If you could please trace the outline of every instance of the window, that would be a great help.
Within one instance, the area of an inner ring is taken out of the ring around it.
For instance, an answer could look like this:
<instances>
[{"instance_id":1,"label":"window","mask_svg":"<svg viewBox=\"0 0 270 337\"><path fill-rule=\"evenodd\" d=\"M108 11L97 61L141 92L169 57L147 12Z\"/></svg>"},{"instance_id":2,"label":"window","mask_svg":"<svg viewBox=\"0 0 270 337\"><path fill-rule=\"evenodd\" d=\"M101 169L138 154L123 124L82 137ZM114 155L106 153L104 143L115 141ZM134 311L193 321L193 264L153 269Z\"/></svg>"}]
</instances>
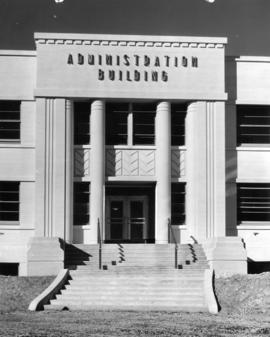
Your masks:
<instances>
[{"instance_id":1,"label":"window","mask_svg":"<svg viewBox=\"0 0 270 337\"><path fill-rule=\"evenodd\" d=\"M185 145L185 122L187 110L187 108L186 104L172 104L171 109L171 145L174 146L181 146Z\"/></svg>"},{"instance_id":2,"label":"window","mask_svg":"<svg viewBox=\"0 0 270 337\"><path fill-rule=\"evenodd\" d=\"M270 144L270 106L246 105L241 105L237 107L237 142L239 145L244 144Z\"/></svg>"},{"instance_id":3,"label":"window","mask_svg":"<svg viewBox=\"0 0 270 337\"><path fill-rule=\"evenodd\" d=\"M90 183L88 182L75 182L74 185L74 206L73 223L75 226L78 225L88 225L90 221L89 217L90 211L89 207L90 197Z\"/></svg>"},{"instance_id":4,"label":"window","mask_svg":"<svg viewBox=\"0 0 270 337\"><path fill-rule=\"evenodd\" d=\"M120 104L107 104L106 107L106 145L122 145L128 143L128 120L129 108L129 104L124 103Z\"/></svg>"},{"instance_id":5,"label":"window","mask_svg":"<svg viewBox=\"0 0 270 337\"><path fill-rule=\"evenodd\" d=\"M106 106L106 145L155 145L155 122L156 108L154 104L136 103L137 104L121 103L108 103Z\"/></svg>"},{"instance_id":6,"label":"window","mask_svg":"<svg viewBox=\"0 0 270 337\"><path fill-rule=\"evenodd\" d=\"M155 145L155 122L156 110L156 106L152 104L132 104L133 124L133 145Z\"/></svg>"},{"instance_id":7,"label":"window","mask_svg":"<svg viewBox=\"0 0 270 337\"><path fill-rule=\"evenodd\" d=\"M237 201L238 205L237 209L238 213L238 222L249 221L270 221L270 184L256 183L248 183L246 184L238 184L237 189Z\"/></svg>"},{"instance_id":8,"label":"window","mask_svg":"<svg viewBox=\"0 0 270 337\"><path fill-rule=\"evenodd\" d=\"M0 141L19 141L20 139L20 106L21 102L19 101L11 101L3 100L5 101L0 101Z\"/></svg>"},{"instance_id":9,"label":"window","mask_svg":"<svg viewBox=\"0 0 270 337\"><path fill-rule=\"evenodd\" d=\"M171 190L171 221L172 225L177 225L184 224L185 222L185 183L172 183Z\"/></svg>"},{"instance_id":10,"label":"window","mask_svg":"<svg viewBox=\"0 0 270 337\"><path fill-rule=\"evenodd\" d=\"M90 144L90 115L91 109L90 102L75 102L74 105L74 144L77 145L86 145Z\"/></svg>"},{"instance_id":11,"label":"window","mask_svg":"<svg viewBox=\"0 0 270 337\"><path fill-rule=\"evenodd\" d=\"M0 181L0 221L19 221L19 182L6 182Z\"/></svg>"}]
</instances>

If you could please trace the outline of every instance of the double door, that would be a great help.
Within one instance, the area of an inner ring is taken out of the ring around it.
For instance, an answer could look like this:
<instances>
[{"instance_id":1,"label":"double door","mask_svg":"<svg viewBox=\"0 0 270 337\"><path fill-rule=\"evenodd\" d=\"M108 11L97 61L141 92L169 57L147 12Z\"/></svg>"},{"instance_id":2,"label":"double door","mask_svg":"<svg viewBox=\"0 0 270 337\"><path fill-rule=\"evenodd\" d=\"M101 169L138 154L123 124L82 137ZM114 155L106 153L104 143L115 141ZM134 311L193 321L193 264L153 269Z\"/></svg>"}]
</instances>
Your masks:
<instances>
[{"instance_id":1,"label":"double door","mask_svg":"<svg viewBox=\"0 0 270 337\"><path fill-rule=\"evenodd\" d=\"M108 196L106 203L106 240L108 241L139 242L143 242L147 240L148 214L148 200L147 196Z\"/></svg>"}]
</instances>

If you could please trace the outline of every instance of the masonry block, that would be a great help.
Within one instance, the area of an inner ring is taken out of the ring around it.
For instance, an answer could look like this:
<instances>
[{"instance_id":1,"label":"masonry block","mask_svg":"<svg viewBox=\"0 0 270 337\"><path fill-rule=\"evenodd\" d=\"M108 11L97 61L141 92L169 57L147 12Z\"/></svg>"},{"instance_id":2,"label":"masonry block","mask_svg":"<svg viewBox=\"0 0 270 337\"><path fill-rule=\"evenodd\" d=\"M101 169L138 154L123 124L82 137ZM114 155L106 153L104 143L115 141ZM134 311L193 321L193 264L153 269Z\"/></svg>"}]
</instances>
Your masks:
<instances>
[{"instance_id":1,"label":"masonry block","mask_svg":"<svg viewBox=\"0 0 270 337\"><path fill-rule=\"evenodd\" d=\"M38 237L30 238L28 245L27 258L27 272L28 276L36 276L57 275L60 270L64 268L64 251L61 245L60 239L55 237L51 238Z\"/></svg>"},{"instance_id":2,"label":"masonry block","mask_svg":"<svg viewBox=\"0 0 270 337\"><path fill-rule=\"evenodd\" d=\"M240 237L216 237L214 238L207 239L203 245L210 267L214 269L216 277L225 276L230 276L236 274L247 274L247 253L243 241Z\"/></svg>"}]
</instances>

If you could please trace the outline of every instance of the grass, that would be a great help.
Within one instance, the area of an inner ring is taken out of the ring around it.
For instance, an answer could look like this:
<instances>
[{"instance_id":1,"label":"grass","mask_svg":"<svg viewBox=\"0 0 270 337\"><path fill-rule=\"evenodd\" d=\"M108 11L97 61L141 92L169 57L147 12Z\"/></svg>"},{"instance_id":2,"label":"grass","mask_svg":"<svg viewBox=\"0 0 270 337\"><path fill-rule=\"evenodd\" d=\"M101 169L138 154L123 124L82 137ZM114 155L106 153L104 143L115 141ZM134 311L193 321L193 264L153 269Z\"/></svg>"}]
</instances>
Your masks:
<instances>
[{"instance_id":1,"label":"grass","mask_svg":"<svg viewBox=\"0 0 270 337\"><path fill-rule=\"evenodd\" d=\"M67 311L57 312L28 312L27 308L32 299L38 294L51 282L52 278L30 278L0 277L0 336L34 337L83 336L118 336L165 336L214 337L234 336L238 337L261 336L270 336L270 310L267 304L270 297L270 272L258 275L238 276L216 280L216 290L222 310L218 315L212 315L205 313L148 312L116 311L71 312Z\"/></svg>"}]
</instances>

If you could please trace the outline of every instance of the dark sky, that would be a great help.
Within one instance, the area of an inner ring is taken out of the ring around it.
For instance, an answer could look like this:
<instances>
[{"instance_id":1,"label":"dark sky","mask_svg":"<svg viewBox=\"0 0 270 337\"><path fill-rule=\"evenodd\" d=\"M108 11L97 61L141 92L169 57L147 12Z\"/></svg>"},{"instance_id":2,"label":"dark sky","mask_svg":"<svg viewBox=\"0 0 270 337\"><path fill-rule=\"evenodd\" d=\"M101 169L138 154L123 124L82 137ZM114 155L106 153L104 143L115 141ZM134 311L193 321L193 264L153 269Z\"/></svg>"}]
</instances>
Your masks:
<instances>
[{"instance_id":1,"label":"dark sky","mask_svg":"<svg viewBox=\"0 0 270 337\"><path fill-rule=\"evenodd\" d=\"M33 37L34 32L98 33L117 34L172 35L227 36L230 40L226 50L228 55L253 55L270 56L270 0L217 0L212 4L202 0L67 0L57 5L54 0L0 0L0 49L35 49Z\"/></svg>"}]
</instances>

